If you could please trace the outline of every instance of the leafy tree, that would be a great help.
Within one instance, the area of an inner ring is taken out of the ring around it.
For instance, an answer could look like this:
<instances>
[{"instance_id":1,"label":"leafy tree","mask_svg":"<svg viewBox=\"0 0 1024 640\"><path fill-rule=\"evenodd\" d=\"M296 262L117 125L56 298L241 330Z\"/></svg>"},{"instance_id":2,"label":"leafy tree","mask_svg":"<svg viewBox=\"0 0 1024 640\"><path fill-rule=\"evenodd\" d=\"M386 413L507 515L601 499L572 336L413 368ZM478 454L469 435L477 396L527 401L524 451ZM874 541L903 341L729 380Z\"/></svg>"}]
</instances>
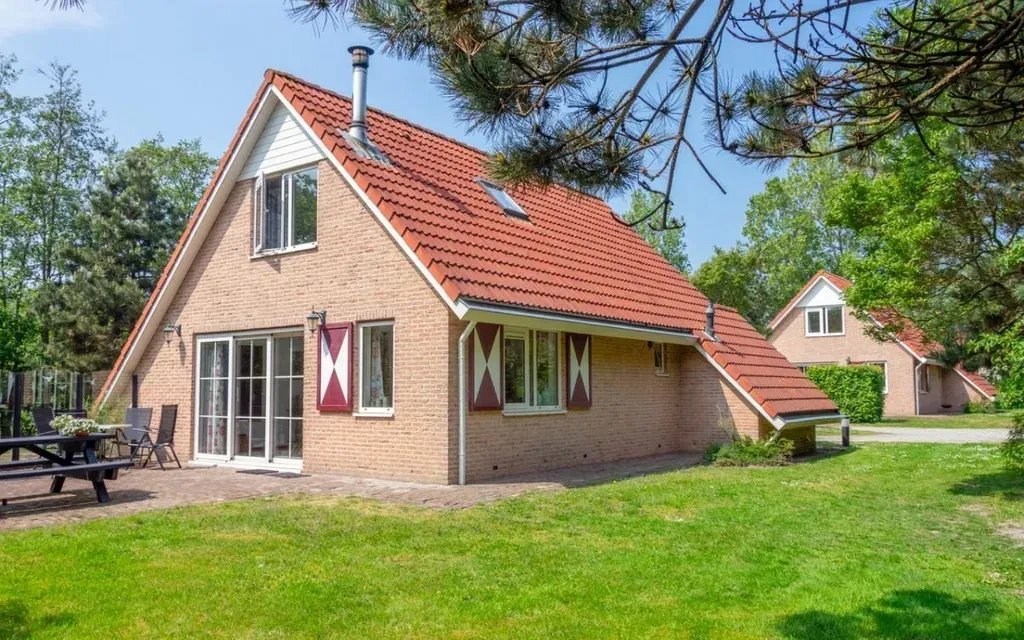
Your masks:
<instances>
[{"instance_id":1,"label":"leafy tree","mask_svg":"<svg viewBox=\"0 0 1024 640\"><path fill-rule=\"evenodd\" d=\"M860 242L853 231L835 224L832 201L835 189L842 185L847 171L837 158L813 161L794 161L785 176L773 178L766 183L764 191L751 197L747 210L742 241L730 250L716 249L712 257L697 270L693 279L695 285L717 302L734 307L758 328L764 330L777 311L821 268L840 273L844 257L861 252Z\"/></svg>"},{"instance_id":2,"label":"leafy tree","mask_svg":"<svg viewBox=\"0 0 1024 640\"><path fill-rule=\"evenodd\" d=\"M90 193L89 207L75 219L76 242L66 250L72 276L59 290L59 303L54 310L55 343L67 366L79 370L91 371L107 367L112 363L136 320L169 254L167 238L173 235L173 205L161 192L160 180L149 153L131 150L106 168L99 183Z\"/></svg>"},{"instance_id":3,"label":"leafy tree","mask_svg":"<svg viewBox=\"0 0 1024 640\"><path fill-rule=\"evenodd\" d=\"M200 199L210 179L217 160L202 150L200 139L190 139L182 140L168 147L162 135L153 138L145 140L131 149L128 153L142 155L147 157L156 174L160 196L170 203L171 211L169 225L175 235L169 239L171 248Z\"/></svg>"},{"instance_id":4,"label":"leafy tree","mask_svg":"<svg viewBox=\"0 0 1024 640\"><path fill-rule=\"evenodd\" d=\"M690 269L690 264L686 252L686 247L683 237L685 226L681 221L674 221L670 228L660 229L645 220L651 218L653 213L660 211L662 196L639 189L632 193L630 209L626 213L624 217L627 223L633 225L638 234L662 256L682 273L687 273Z\"/></svg>"}]
</instances>

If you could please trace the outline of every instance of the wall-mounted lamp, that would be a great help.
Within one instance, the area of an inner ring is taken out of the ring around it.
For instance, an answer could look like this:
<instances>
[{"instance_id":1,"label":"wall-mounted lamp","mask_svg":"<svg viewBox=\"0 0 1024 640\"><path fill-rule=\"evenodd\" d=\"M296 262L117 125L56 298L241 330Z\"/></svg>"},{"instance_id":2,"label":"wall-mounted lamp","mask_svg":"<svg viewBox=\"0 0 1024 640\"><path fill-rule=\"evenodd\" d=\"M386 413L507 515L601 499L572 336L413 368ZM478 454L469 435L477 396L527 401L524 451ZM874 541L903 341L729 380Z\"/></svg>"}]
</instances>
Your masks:
<instances>
[{"instance_id":1,"label":"wall-mounted lamp","mask_svg":"<svg viewBox=\"0 0 1024 640\"><path fill-rule=\"evenodd\" d=\"M166 325L163 331L165 338L165 343L169 344L171 342L172 336L176 334L179 339L182 333L182 326L179 324L175 325Z\"/></svg>"},{"instance_id":2,"label":"wall-mounted lamp","mask_svg":"<svg viewBox=\"0 0 1024 640\"><path fill-rule=\"evenodd\" d=\"M315 311L317 310L311 310L310 313L305 316L306 326L310 333L314 333L317 327L323 328L326 324L326 320L327 314L326 310Z\"/></svg>"}]
</instances>

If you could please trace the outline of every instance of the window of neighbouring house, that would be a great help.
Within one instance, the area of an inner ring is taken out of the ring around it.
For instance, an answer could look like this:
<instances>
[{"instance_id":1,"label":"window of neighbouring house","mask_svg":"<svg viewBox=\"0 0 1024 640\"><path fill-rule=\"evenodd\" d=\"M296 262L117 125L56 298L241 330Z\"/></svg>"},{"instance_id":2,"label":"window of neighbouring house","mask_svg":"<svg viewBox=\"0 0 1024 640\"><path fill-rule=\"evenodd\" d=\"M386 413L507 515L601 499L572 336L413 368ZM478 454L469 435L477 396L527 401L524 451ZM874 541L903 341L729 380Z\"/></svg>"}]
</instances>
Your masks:
<instances>
[{"instance_id":1,"label":"window of neighbouring house","mask_svg":"<svg viewBox=\"0 0 1024 640\"><path fill-rule=\"evenodd\" d=\"M930 374L931 366L925 365L919 369L918 384L918 389L920 393L930 393L931 387Z\"/></svg>"},{"instance_id":2,"label":"window of neighbouring house","mask_svg":"<svg viewBox=\"0 0 1024 640\"><path fill-rule=\"evenodd\" d=\"M883 393L888 393L888 380L887 363L883 361L876 361L872 362L865 362L860 364L875 366L878 367L882 370L883 374L884 385L883 389Z\"/></svg>"},{"instance_id":3,"label":"window of neighbouring house","mask_svg":"<svg viewBox=\"0 0 1024 640\"><path fill-rule=\"evenodd\" d=\"M255 208L254 217L254 253L269 252L314 245L317 235L318 167L310 167L301 170L265 177L257 177L254 195Z\"/></svg>"},{"instance_id":4,"label":"window of neighbouring house","mask_svg":"<svg viewBox=\"0 0 1024 640\"><path fill-rule=\"evenodd\" d=\"M656 374L663 375L665 374L665 343L654 343L653 346L654 370Z\"/></svg>"},{"instance_id":5,"label":"window of neighbouring house","mask_svg":"<svg viewBox=\"0 0 1024 640\"><path fill-rule=\"evenodd\" d=\"M360 324L360 413L391 415L394 408L393 383L394 361L394 325L391 321Z\"/></svg>"},{"instance_id":6,"label":"window of neighbouring house","mask_svg":"<svg viewBox=\"0 0 1024 640\"><path fill-rule=\"evenodd\" d=\"M828 306L822 307L807 308L805 311L805 318L806 336L842 335L844 331L843 306Z\"/></svg>"},{"instance_id":7,"label":"window of neighbouring house","mask_svg":"<svg viewBox=\"0 0 1024 640\"><path fill-rule=\"evenodd\" d=\"M561 370L559 332L532 330L510 327L504 327L504 402L506 410L558 409L561 405L559 378Z\"/></svg>"}]
</instances>

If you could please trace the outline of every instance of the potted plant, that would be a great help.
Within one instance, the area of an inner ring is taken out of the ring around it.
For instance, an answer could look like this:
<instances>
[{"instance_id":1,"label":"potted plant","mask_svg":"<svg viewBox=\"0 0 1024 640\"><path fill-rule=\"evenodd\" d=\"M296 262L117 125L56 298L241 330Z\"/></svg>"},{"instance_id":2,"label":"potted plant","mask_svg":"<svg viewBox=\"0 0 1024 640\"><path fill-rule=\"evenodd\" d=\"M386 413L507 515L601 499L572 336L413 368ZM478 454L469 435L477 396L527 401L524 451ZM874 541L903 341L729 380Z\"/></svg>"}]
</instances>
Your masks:
<instances>
[{"instance_id":1,"label":"potted plant","mask_svg":"<svg viewBox=\"0 0 1024 640\"><path fill-rule=\"evenodd\" d=\"M50 425L61 435L67 436L86 437L99 431L98 425L94 420L74 417L70 415L61 415L54 418Z\"/></svg>"}]
</instances>

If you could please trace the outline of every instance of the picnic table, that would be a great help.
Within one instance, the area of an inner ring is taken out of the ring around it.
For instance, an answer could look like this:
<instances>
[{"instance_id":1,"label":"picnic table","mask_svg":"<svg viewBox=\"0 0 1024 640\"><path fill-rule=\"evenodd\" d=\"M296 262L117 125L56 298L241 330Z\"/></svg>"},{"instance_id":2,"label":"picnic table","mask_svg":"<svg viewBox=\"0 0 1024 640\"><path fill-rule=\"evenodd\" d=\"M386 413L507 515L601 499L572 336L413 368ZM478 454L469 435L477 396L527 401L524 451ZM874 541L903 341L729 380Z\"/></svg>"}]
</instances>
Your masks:
<instances>
[{"instance_id":1,"label":"picnic table","mask_svg":"<svg viewBox=\"0 0 1024 640\"><path fill-rule=\"evenodd\" d=\"M0 438L0 455L14 449L23 449L40 457L0 463L0 481L39 477L53 476L50 493L59 493L62 488L67 477L91 481L95 490L98 503L105 503L110 499L104 481L108 479L116 479L118 471L130 467L132 462L128 460L100 461L97 455L97 448L99 444L113 437L113 433L95 433L84 436L40 435L11 438ZM57 452L47 448L56 446Z\"/></svg>"}]
</instances>

